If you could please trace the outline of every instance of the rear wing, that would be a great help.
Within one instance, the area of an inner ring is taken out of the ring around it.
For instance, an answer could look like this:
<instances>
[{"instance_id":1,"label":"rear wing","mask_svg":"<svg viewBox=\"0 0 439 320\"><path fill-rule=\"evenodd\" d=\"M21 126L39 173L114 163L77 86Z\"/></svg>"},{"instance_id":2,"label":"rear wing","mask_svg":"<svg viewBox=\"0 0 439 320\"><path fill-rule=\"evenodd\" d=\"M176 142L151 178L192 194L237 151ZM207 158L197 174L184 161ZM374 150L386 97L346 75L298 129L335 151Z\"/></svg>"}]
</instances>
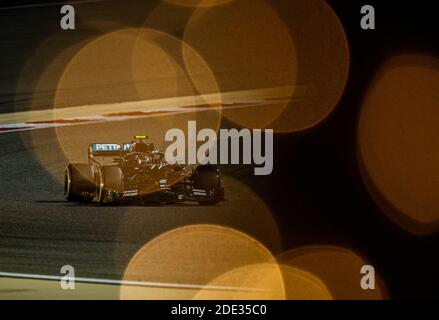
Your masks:
<instances>
[{"instance_id":1,"label":"rear wing","mask_svg":"<svg viewBox=\"0 0 439 320\"><path fill-rule=\"evenodd\" d=\"M95 144L91 144L88 149L88 154L89 158L93 158L97 156L108 157L106 156L110 157L119 156L127 153L131 150L132 144L128 143L122 144L111 144L101 143L97 143Z\"/></svg>"}]
</instances>

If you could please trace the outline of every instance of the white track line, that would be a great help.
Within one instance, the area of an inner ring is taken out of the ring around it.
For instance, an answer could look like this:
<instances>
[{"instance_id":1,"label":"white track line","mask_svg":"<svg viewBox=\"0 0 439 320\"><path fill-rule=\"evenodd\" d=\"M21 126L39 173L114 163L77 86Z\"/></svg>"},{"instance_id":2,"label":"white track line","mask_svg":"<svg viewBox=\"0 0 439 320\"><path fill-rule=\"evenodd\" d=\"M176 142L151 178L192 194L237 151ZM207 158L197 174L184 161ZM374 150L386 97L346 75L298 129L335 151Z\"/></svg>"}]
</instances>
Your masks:
<instances>
[{"instance_id":1,"label":"white track line","mask_svg":"<svg viewBox=\"0 0 439 320\"><path fill-rule=\"evenodd\" d=\"M286 96L291 87L278 87L252 90L210 94L199 96L188 96L137 101L91 105L53 109L37 110L0 114L0 134L5 133L65 126L92 124L102 122L124 121L133 119L172 115L175 114L206 111L218 109L231 109L244 108L259 105L269 105L273 103L272 98L278 99Z\"/></svg>"},{"instance_id":2,"label":"white track line","mask_svg":"<svg viewBox=\"0 0 439 320\"><path fill-rule=\"evenodd\" d=\"M262 292L267 290L254 288L236 287L221 286L205 285L185 284L154 282L119 280L92 278L75 277L73 281L80 283L102 284L111 285L119 285L143 287L165 288L182 289L198 289L222 291L234 291L257 292ZM33 274L0 272L0 278L15 278L33 280L43 280L58 281L65 280L64 276L39 275Z\"/></svg>"},{"instance_id":3,"label":"white track line","mask_svg":"<svg viewBox=\"0 0 439 320\"><path fill-rule=\"evenodd\" d=\"M191 106L195 107L205 105L243 103L249 103L262 101L275 98L284 97L291 91L291 87L281 87L279 88L272 88L220 93L200 95L165 98L154 99L113 103L108 103L61 108L53 108L49 106L44 110L32 110L0 114L0 124L4 124L23 123L31 121L43 121L74 118L79 117L88 117L96 115L107 115L112 113L141 111L145 112L158 111L164 111Z\"/></svg>"}]
</instances>

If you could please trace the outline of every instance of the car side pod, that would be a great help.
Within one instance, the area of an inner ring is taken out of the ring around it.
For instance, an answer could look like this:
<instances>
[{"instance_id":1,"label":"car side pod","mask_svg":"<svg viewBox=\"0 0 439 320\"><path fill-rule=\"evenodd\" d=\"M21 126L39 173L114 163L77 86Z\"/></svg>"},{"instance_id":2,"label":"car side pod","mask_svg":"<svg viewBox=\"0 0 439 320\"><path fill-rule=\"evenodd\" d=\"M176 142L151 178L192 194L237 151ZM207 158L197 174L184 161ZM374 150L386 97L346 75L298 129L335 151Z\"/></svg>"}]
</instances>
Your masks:
<instances>
[{"instance_id":1,"label":"car side pod","mask_svg":"<svg viewBox=\"0 0 439 320\"><path fill-rule=\"evenodd\" d=\"M116 195L123 195L123 174L121 168L118 166L102 166L99 171L99 188L97 196L97 200L100 204L107 203L114 203L118 201L120 197L116 197Z\"/></svg>"}]
</instances>

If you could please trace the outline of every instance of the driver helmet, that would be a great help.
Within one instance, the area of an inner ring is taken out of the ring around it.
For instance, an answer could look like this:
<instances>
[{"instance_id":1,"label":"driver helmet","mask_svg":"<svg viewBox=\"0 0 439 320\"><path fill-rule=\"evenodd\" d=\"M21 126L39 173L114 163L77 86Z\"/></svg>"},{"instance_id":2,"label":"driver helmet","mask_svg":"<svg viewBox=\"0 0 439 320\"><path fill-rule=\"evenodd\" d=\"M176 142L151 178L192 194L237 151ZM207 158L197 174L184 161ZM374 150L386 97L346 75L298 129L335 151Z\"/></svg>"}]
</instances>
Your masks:
<instances>
[{"instance_id":1,"label":"driver helmet","mask_svg":"<svg viewBox=\"0 0 439 320\"><path fill-rule=\"evenodd\" d=\"M132 142L131 140L132 147L131 151L134 152L145 153L149 153L155 150L154 145L155 144L147 142L148 137L146 136L134 136Z\"/></svg>"}]
</instances>

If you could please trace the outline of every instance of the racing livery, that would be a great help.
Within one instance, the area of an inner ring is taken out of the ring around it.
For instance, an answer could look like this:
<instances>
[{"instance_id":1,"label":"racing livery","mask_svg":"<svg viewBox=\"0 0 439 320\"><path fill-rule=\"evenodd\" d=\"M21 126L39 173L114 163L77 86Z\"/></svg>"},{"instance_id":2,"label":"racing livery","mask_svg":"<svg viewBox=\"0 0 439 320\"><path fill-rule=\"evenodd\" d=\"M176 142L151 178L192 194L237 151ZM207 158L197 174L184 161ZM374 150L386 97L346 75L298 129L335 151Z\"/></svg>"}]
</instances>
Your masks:
<instances>
[{"instance_id":1,"label":"racing livery","mask_svg":"<svg viewBox=\"0 0 439 320\"><path fill-rule=\"evenodd\" d=\"M195 167L178 164L171 164L166 162L164 153L156 149L153 143L149 143L146 136L135 136L130 143L118 144L101 143L91 144L88 149L88 163L78 164L68 164L65 171L64 195L67 201L76 202L93 202L112 204L130 201L172 203L187 201L196 201L202 205L214 205L224 199L224 188L222 187L220 173L216 165L202 165Z\"/></svg>"}]
</instances>

